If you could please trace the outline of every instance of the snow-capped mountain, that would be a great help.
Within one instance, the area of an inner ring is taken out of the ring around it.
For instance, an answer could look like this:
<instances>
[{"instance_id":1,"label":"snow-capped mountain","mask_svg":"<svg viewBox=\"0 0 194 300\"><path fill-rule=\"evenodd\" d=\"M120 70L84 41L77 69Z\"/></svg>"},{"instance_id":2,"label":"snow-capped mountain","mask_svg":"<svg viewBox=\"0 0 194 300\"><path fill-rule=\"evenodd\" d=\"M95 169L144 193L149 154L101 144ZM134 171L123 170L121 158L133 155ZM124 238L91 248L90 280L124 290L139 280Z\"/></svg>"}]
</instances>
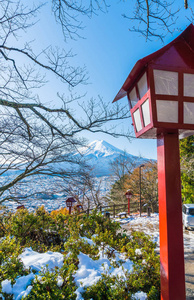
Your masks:
<instances>
[{"instance_id":1,"label":"snow-capped mountain","mask_svg":"<svg viewBox=\"0 0 194 300\"><path fill-rule=\"evenodd\" d=\"M79 160L80 158L85 160L87 164L89 164L93 170L93 174L96 178L95 179L97 189L100 185L100 191L103 196L107 194L115 180L114 177L111 177L112 173L110 163L115 161L117 159L121 158L125 161L128 161L132 163L134 167L147 162L149 160L135 156L134 156L125 152L102 140L100 141L95 141L91 143L86 147L80 148L78 152L69 155L73 155ZM33 209L40 205L44 204L47 210L50 211L57 208L66 206L65 201L68 196L67 194L60 190L64 185L63 179L57 177L53 177L46 175L36 175L30 180L23 180L22 190L20 190L22 194L18 194L18 200L22 197L26 197L28 195L32 195L32 197L27 198L26 202L24 203L27 208ZM0 184L4 184L5 182L9 181L9 175L12 179L17 175L13 172L17 172L18 175L20 171L11 171L6 176L4 175L0 177ZM16 209L19 203L9 202L9 201L5 204L11 209ZM65 161L59 164L56 168L65 168L69 164Z\"/></svg>"},{"instance_id":2,"label":"snow-capped mountain","mask_svg":"<svg viewBox=\"0 0 194 300\"><path fill-rule=\"evenodd\" d=\"M92 142L91 142L88 146L80 148L79 151L85 156L89 157L89 156L98 158L100 157L104 157L114 155L117 153L123 154L123 151L117 148L103 140L96 140Z\"/></svg>"},{"instance_id":3,"label":"snow-capped mountain","mask_svg":"<svg viewBox=\"0 0 194 300\"><path fill-rule=\"evenodd\" d=\"M137 166L140 164L148 162L148 159L143 158L132 155L121 150L117 148L103 140L96 140L88 144L88 146L80 148L78 152L73 155L78 156L82 155L83 157L92 168L93 166L94 174L97 176L106 176L111 175L111 168L110 163L121 157L128 160L129 161L135 165L133 166Z\"/></svg>"}]
</instances>

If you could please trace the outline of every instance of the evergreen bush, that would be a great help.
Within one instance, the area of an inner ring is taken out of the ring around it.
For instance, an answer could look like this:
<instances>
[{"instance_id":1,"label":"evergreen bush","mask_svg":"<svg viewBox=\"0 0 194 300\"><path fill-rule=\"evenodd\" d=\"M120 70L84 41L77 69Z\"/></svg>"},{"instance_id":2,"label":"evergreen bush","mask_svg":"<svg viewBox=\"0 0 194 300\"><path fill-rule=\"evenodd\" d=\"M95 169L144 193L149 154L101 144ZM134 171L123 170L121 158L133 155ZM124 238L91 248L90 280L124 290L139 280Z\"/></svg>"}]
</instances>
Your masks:
<instances>
[{"instance_id":1,"label":"evergreen bush","mask_svg":"<svg viewBox=\"0 0 194 300\"><path fill-rule=\"evenodd\" d=\"M159 258L155 251L156 244L152 242L150 237L141 232L133 231L128 235L122 229L119 223L105 217L94 210L90 216L73 214L69 216L63 210L52 213L46 212L44 208L40 207L34 213L30 212L26 209L21 209L12 214L6 210L0 209L0 228L3 229L3 236L0 240L0 282L6 279L11 279L13 284L18 277L29 274L29 270L25 270L23 263L17 258L21 253L23 248L31 246L34 251L43 252L50 250L55 251L60 251L64 256L64 263L61 269L56 269L51 273L47 269L38 274L35 281L31 283L32 287L31 291L25 299L76 299L74 276L79 264L79 253L81 252L87 255L94 260L100 259L100 252L108 258L112 266L117 267L122 266L124 260L115 262L115 252L121 253L133 262L133 270L125 273L124 277L113 276L107 270L96 283L84 289L83 295L83 299L91 299L95 300L102 299L133 299L133 295L139 291L145 292L149 300L156 300L160 298L160 270ZM6 294L2 294L0 285L0 292L3 296L5 300L12 299L13 295Z\"/></svg>"}]
</instances>

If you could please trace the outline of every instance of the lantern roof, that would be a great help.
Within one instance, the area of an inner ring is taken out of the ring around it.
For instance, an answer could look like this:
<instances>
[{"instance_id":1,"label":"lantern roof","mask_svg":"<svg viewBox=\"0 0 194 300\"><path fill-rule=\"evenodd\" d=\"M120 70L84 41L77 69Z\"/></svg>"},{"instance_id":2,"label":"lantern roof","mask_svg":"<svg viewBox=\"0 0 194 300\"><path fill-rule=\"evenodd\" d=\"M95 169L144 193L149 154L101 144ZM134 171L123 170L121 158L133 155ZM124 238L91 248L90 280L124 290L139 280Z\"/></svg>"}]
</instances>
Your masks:
<instances>
[{"instance_id":1,"label":"lantern roof","mask_svg":"<svg viewBox=\"0 0 194 300\"><path fill-rule=\"evenodd\" d=\"M149 65L157 66L183 68L194 68L194 58L193 60L194 52L194 25L190 24L180 35L168 44L162 48L155 52L137 61L135 65L128 76L125 82L113 101L114 102L126 96L128 91L134 84L137 79L141 76L143 72L147 67Z\"/></svg>"},{"instance_id":2,"label":"lantern roof","mask_svg":"<svg viewBox=\"0 0 194 300\"><path fill-rule=\"evenodd\" d=\"M66 202L70 202L74 203L77 202L73 197L71 197L67 199Z\"/></svg>"},{"instance_id":3,"label":"lantern roof","mask_svg":"<svg viewBox=\"0 0 194 300\"><path fill-rule=\"evenodd\" d=\"M125 195L133 195L133 194L130 189L126 191L128 192L125 193Z\"/></svg>"}]
</instances>

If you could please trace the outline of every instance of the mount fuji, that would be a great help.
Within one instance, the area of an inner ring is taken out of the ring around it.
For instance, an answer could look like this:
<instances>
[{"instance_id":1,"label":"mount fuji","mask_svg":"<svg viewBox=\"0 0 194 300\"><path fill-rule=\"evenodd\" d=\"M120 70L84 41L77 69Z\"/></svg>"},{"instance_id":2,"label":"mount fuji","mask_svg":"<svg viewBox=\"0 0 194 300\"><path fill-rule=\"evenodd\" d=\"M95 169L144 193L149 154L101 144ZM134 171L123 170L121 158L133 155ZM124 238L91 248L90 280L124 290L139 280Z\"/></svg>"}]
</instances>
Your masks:
<instances>
[{"instance_id":1,"label":"mount fuji","mask_svg":"<svg viewBox=\"0 0 194 300\"><path fill-rule=\"evenodd\" d=\"M83 157L89 166L93 168L93 173L94 171L95 176L99 177L102 176L107 176L111 175L111 166L110 164L116 160L122 157L123 158L134 164L134 168L141 164L150 161L147 159L132 155L126 152L115 147L107 142L103 140L95 140L86 146L79 149L78 152L74 153L75 156L83 156Z\"/></svg>"},{"instance_id":2,"label":"mount fuji","mask_svg":"<svg viewBox=\"0 0 194 300\"><path fill-rule=\"evenodd\" d=\"M125 152L117 148L103 140L98 141L93 141L88 145L84 147L79 148L77 152L69 154L69 156L73 155L78 161L83 159L92 169L93 174L97 188L100 181L101 195L105 196L115 181L113 173L112 175L111 167L110 163L120 158L124 160L133 163L133 167L137 167L141 164L148 162L149 160L144 158L138 157ZM27 197L27 195L32 195L27 200L23 202L26 207L33 209L40 205L40 203L45 205L46 209L50 211L66 205L64 199L66 199L68 195L62 191L60 191L61 187L64 187L64 182L59 178L46 175L35 175L32 180L25 181L23 185L21 190L21 194L18 194L18 200L22 197ZM11 172L7 176L3 175L0 179L0 183L3 184L16 175ZM11 209L15 209L19 204L8 200L5 204ZM56 168L65 169L68 163L65 161L56 166L58 167ZM57 189L59 186L59 192Z\"/></svg>"}]
</instances>

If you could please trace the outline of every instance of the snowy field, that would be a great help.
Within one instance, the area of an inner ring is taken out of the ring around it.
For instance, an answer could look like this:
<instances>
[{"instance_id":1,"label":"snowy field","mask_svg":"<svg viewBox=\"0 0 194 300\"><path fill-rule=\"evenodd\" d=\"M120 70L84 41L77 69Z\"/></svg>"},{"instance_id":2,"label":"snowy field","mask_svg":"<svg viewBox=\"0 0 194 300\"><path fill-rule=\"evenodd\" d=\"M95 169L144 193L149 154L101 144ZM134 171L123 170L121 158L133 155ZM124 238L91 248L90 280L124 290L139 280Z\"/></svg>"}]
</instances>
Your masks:
<instances>
[{"instance_id":1,"label":"snowy field","mask_svg":"<svg viewBox=\"0 0 194 300\"><path fill-rule=\"evenodd\" d=\"M156 242L158 247L157 249L159 252L159 215L155 213L148 217L146 214L142 214L142 218L138 215L134 215L128 218L122 219L124 220L118 219L114 219L121 223L123 228L124 228L128 231L129 231L133 228L135 230L140 230L149 235L152 236L154 242ZM184 249L185 251L194 252L194 230L184 230Z\"/></svg>"},{"instance_id":2,"label":"snowy field","mask_svg":"<svg viewBox=\"0 0 194 300\"><path fill-rule=\"evenodd\" d=\"M75 280L77 288L76 292L77 296L76 300L82 300L81 293L83 290L83 286L88 286L98 281L101 276L101 274L107 271L114 275L124 276L123 270L128 270L129 272L132 270L133 264L129 259L124 259L126 258L122 255L116 252L115 261L123 260L123 265L119 267L113 267L108 258L101 250L99 260L93 260L88 256L80 252L78 269L75 275ZM56 267L62 267L63 263L63 254L56 252L37 253L30 248L26 248L20 256L20 258L25 266L25 267L36 272L37 276L40 270L48 265L48 267L51 272ZM118 218L114 220L121 222L123 228L129 232L133 229L137 230L141 230L150 235L157 244L157 248L156 251L159 251L158 214L153 214L148 218L144 213L141 218L137 215L136 215L123 219ZM29 294L32 288L31 283L34 280L38 280L41 282L42 279L40 275L35 279L35 273L30 273L29 275L18 278L12 287L10 280L5 280L1 283L3 292L14 295L14 300L19 300ZM185 249L189 251L194 251L194 231L184 231L184 239ZM133 295L135 299L146 300L146 293L140 292ZM63 284L62 278L59 275L58 280L58 286ZM94 243L93 241L87 238L83 238L88 244ZM0 295L3 300L3 296Z\"/></svg>"}]
</instances>

